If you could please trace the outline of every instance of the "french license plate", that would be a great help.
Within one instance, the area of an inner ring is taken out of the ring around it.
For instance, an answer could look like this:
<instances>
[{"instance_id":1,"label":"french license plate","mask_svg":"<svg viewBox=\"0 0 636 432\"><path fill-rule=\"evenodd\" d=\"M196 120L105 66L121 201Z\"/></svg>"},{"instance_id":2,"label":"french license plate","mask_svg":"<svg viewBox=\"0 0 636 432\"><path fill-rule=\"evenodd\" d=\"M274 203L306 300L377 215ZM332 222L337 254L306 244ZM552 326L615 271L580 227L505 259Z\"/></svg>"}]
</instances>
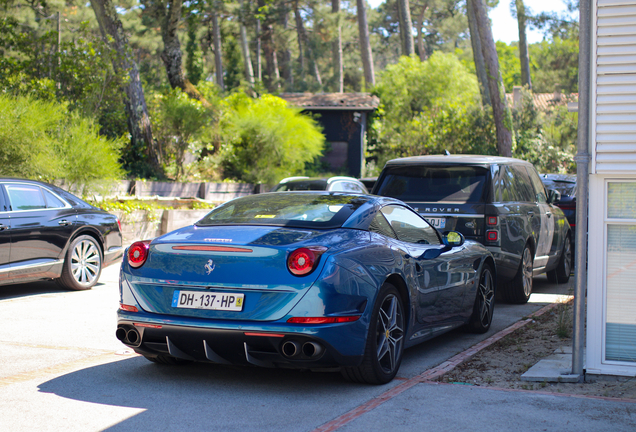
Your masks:
<instances>
[{"instance_id":1,"label":"french license plate","mask_svg":"<svg viewBox=\"0 0 636 432\"><path fill-rule=\"evenodd\" d=\"M173 292L172 307L213 310L232 311L241 311L244 303L244 294L211 292L191 291L183 291L177 290Z\"/></svg>"},{"instance_id":2,"label":"french license plate","mask_svg":"<svg viewBox=\"0 0 636 432\"><path fill-rule=\"evenodd\" d=\"M446 220L445 218L431 217L425 217L426 220L434 227L438 229L444 229L445 227Z\"/></svg>"}]
</instances>

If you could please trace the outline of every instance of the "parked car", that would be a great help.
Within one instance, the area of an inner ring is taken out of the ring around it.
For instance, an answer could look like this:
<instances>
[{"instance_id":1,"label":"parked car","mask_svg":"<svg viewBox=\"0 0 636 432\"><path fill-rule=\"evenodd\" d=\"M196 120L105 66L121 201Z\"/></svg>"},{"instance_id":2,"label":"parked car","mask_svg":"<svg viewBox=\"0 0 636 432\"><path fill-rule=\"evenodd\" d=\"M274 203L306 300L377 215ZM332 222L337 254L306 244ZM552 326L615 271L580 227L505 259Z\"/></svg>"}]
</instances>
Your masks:
<instances>
[{"instance_id":1,"label":"parked car","mask_svg":"<svg viewBox=\"0 0 636 432\"><path fill-rule=\"evenodd\" d=\"M575 240L576 214L576 190L577 186L576 181L576 175L566 174L541 174L541 179L547 190L554 190L558 191L560 195L559 199L555 203L564 213L572 230L572 239Z\"/></svg>"},{"instance_id":2,"label":"parked car","mask_svg":"<svg viewBox=\"0 0 636 432\"><path fill-rule=\"evenodd\" d=\"M504 300L513 303L526 303L531 295L533 277L544 272L552 282L565 283L569 279L572 263L572 233L563 212L551 201L534 167L529 163L518 159L486 156L448 155L444 156L421 156L391 160L385 166L373 190L374 194L400 199L413 207L435 227L441 230L456 230L467 238L484 244L495 257L500 293Z\"/></svg>"},{"instance_id":3,"label":"parked car","mask_svg":"<svg viewBox=\"0 0 636 432\"><path fill-rule=\"evenodd\" d=\"M371 191L372 190L374 186L376 181L377 181L377 177L364 177L366 178L362 178L358 179L364 184L367 189L367 190Z\"/></svg>"},{"instance_id":4,"label":"parked car","mask_svg":"<svg viewBox=\"0 0 636 432\"><path fill-rule=\"evenodd\" d=\"M291 192L262 194L238 198L216 208L197 223L149 241L133 243L124 257L120 282L121 299L116 337L152 362L173 364L185 361L204 361L216 363L311 369L341 367L343 376L352 381L383 384L394 378L401 363L403 350L441 333L465 325L474 332L484 333L490 328L494 306L495 272L494 260L486 248L455 233L441 234L401 201L368 195L319 192Z\"/></svg>"},{"instance_id":5,"label":"parked car","mask_svg":"<svg viewBox=\"0 0 636 432\"><path fill-rule=\"evenodd\" d=\"M123 255L122 238L117 217L94 207L62 189L42 182L11 178L0 178L0 285L51 279L68 289L77 290L89 289L96 284L103 268L117 261Z\"/></svg>"},{"instance_id":6,"label":"parked car","mask_svg":"<svg viewBox=\"0 0 636 432\"><path fill-rule=\"evenodd\" d=\"M335 177L323 178L297 177L291 177L281 180L277 186L271 191L275 192L296 191L326 191L339 192L368 193L368 190L362 182L352 177L340 176L333 176Z\"/></svg>"}]
</instances>

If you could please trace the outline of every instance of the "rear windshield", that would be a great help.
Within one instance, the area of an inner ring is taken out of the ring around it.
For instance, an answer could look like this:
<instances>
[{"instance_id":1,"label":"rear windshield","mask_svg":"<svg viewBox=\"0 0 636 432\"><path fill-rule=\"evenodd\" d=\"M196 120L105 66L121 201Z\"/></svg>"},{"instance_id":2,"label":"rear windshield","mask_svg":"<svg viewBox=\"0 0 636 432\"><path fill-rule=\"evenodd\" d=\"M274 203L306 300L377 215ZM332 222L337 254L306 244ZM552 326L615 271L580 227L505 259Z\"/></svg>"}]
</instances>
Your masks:
<instances>
[{"instance_id":1,"label":"rear windshield","mask_svg":"<svg viewBox=\"0 0 636 432\"><path fill-rule=\"evenodd\" d=\"M487 171L485 167L471 166L441 166L404 166L387 168L379 186L374 192L378 195L392 197L408 202L434 202L477 203L484 201L483 194Z\"/></svg>"},{"instance_id":2,"label":"rear windshield","mask_svg":"<svg viewBox=\"0 0 636 432\"><path fill-rule=\"evenodd\" d=\"M294 181L280 184L275 187L274 191L278 192L285 191L323 191L327 189L327 182L318 180L309 180L307 181Z\"/></svg>"},{"instance_id":3,"label":"rear windshield","mask_svg":"<svg viewBox=\"0 0 636 432\"><path fill-rule=\"evenodd\" d=\"M309 228L336 228L341 226L353 212L370 199L359 196L334 193L313 193L291 192L289 193L274 193L254 195L236 199L228 202L216 208L198 222L196 226L223 225L263 225L286 226Z\"/></svg>"}]
</instances>

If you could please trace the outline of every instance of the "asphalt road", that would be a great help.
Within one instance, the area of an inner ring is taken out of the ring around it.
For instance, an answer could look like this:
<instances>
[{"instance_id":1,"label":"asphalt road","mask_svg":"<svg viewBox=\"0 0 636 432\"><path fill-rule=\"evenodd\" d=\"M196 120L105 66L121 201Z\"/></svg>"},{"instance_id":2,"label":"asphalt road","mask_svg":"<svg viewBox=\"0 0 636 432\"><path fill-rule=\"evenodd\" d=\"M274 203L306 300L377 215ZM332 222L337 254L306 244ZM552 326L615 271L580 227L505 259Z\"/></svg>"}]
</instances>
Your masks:
<instances>
[{"instance_id":1,"label":"asphalt road","mask_svg":"<svg viewBox=\"0 0 636 432\"><path fill-rule=\"evenodd\" d=\"M499 391L423 382L418 376L508 326L568 292L572 284L553 286L544 278L535 279L535 293L527 306L497 305L492 330L484 336L455 331L407 350L398 377L393 382L383 386L358 385L344 381L338 372L308 372L199 364L175 367L154 364L133 353L115 338L118 269L116 265L105 269L98 285L89 291L67 292L48 282L0 287L0 431L293 431L456 430L546 430L563 431L636 430L636 405L586 399Z\"/></svg>"}]
</instances>

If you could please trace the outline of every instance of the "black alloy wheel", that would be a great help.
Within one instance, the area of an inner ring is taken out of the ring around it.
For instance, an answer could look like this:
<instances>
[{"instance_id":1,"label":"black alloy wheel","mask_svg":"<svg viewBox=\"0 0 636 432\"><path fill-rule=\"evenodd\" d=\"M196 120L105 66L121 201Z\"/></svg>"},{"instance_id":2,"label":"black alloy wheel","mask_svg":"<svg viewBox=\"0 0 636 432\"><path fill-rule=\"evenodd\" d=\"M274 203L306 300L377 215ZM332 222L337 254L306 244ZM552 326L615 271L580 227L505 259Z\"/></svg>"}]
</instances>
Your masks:
<instances>
[{"instance_id":1,"label":"black alloy wheel","mask_svg":"<svg viewBox=\"0 0 636 432\"><path fill-rule=\"evenodd\" d=\"M401 363L404 349L405 318L402 300L398 291L391 283L385 283L380 290L373 312L367 338L364 357L361 365L357 367L343 367L342 372L343 376L350 381L374 384L384 384L390 382L396 375Z\"/></svg>"},{"instance_id":2,"label":"black alloy wheel","mask_svg":"<svg viewBox=\"0 0 636 432\"><path fill-rule=\"evenodd\" d=\"M565 240L559 262L556 268L547 272L547 277L550 282L553 283L563 284L568 282L571 274L573 257L572 256L572 243L569 234Z\"/></svg>"},{"instance_id":3,"label":"black alloy wheel","mask_svg":"<svg viewBox=\"0 0 636 432\"><path fill-rule=\"evenodd\" d=\"M509 303L518 304L523 304L527 303L532 292L533 282L533 261L534 259L532 250L527 244L523 250L520 264L517 272L514 278L503 287L501 294L504 300Z\"/></svg>"},{"instance_id":4,"label":"black alloy wheel","mask_svg":"<svg viewBox=\"0 0 636 432\"><path fill-rule=\"evenodd\" d=\"M475 301L472 314L468 324L468 330L474 333L482 334L487 332L490 328L492 322L495 303L495 293L496 287L492 269L490 265L484 263L479 279Z\"/></svg>"}]
</instances>

